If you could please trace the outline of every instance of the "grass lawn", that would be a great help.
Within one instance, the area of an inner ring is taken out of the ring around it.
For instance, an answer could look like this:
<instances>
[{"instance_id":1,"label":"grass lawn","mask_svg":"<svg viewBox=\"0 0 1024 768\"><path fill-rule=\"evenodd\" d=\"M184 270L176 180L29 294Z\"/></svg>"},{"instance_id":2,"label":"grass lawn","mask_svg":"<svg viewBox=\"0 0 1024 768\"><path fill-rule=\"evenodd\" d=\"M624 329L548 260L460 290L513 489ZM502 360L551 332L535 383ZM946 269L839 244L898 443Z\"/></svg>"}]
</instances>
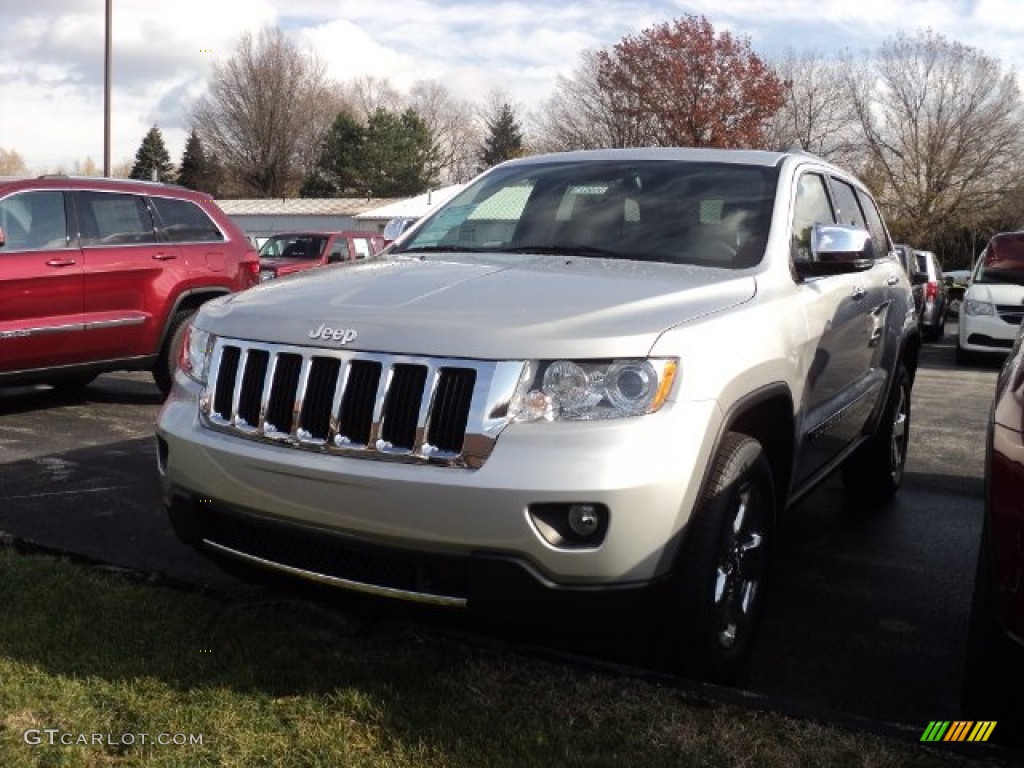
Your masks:
<instances>
[{"instance_id":1,"label":"grass lawn","mask_svg":"<svg viewBox=\"0 0 1024 768\"><path fill-rule=\"evenodd\" d=\"M624 676L585 671L391 624L369 624L354 632L339 613L261 591L230 599L173 590L43 556L19 554L0 547L0 767L65 766L76 768L107 766L331 766L462 766L475 768L545 766L900 766L972 765L943 748L881 738L732 706L699 701L677 690Z\"/></svg>"}]
</instances>

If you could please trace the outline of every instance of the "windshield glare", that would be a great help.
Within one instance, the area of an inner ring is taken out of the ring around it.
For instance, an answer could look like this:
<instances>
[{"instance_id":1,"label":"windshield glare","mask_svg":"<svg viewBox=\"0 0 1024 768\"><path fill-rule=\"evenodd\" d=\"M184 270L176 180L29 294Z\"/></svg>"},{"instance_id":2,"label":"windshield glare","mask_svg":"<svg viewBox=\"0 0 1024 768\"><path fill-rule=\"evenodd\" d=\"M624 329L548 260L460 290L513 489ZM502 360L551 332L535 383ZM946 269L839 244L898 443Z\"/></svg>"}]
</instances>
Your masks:
<instances>
[{"instance_id":1,"label":"windshield glare","mask_svg":"<svg viewBox=\"0 0 1024 768\"><path fill-rule=\"evenodd\" d=\"M1024 235L1014 236L998 236L992 239L981 255L973 282L982 283L1006 283L1020 285L1024 285Z\"/></svg>"},{"instance_id":2,"label":"windshield glare","mask_svg":"<svg viewBox=\"0 0 1024 768\"><path fill-rule=\"evenodd\" d=\"M718 163L660 161L622 161L558 162L500 168L477 181L436 212L396 253L469 251L569 254L581 256L715 266L737 269L756 265L762 258L768 234L777 172L774 168Z\"/></svg>"},{"instance_id":3,"label":"windshield glare","mask_svg":"<svg viewBox=\"0 0 1024 768\"><path fill-rule=\"evenodd\" d=\"M259 256L266 258L281 258L314 259L319 258L322 252L327 238L323 236L309 235L288 235L286 236L275 236L268 239L260 249Z\"/></svg>"}]
</instances>

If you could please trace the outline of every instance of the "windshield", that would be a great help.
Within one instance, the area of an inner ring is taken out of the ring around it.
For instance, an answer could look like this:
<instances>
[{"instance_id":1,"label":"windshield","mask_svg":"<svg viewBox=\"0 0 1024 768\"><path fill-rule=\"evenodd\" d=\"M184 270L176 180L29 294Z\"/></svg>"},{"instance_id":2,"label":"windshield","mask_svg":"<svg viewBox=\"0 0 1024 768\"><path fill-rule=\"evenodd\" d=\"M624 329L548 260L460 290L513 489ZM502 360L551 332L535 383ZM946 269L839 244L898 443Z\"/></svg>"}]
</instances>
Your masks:
<instances>
[{"instance_id":1,"label":"windshield","mask_svg":"<svg viewBox=\"0 0 1024 768\"><path fill-rule=\"evenodd\" d=\"M328 237L323 235L298 234L300 235L279 235L271 237L264 243L259 252L260 258L281 258L316 259L320 257Z\"/></svg>"},{"instance_id":2,"label":"windshield","mask_svg":"<svg viewBox=\"0 0 1024 768\"><path fill-rule=\"evenodd\" d=\"M973 281L977 283L1006 283L1024 286L1024 233L1014 233L1014 234L994 236L981 255Z\"/></svg>"},{"instance_id":3,"label":"windshield","mask_svg":"<svg viewBox=\"0 0 1024 768\"><path fill-rule=\"evenodd\" d=\"M515 165L498 169L475 182L439 210L394 252L423 255L433 252L492 252L567 255L741 268L754 266L761 260L768 233L777 172L774 168L733 164L668 161L595 161Z\"/></svg>"}]
</instances>

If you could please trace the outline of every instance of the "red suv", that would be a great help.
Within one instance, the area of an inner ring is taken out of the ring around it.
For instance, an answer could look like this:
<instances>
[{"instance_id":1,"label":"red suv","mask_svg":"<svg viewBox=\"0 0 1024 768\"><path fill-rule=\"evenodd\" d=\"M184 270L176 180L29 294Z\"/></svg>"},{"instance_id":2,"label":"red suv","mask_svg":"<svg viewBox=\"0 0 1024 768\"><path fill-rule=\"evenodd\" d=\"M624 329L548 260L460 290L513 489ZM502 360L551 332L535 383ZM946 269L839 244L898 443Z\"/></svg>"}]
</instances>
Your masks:
<instances>
[{"instance_id":1,"label":"red suv","mask_svg":"<svg viewBox=\"0 0 1024 768\"><path fill-rule=\"evenodd\" d=\"M384 237L377 232L347 231L331 232L296 232L276 234L265 241L260 250L260 280L266 280L328 264L365 259L381 251L386 244Z\"/></svg>"},{"instance_id":2,"label":"red suv","mask_svg":"<svg viewBox=\"0 0 1024 768\"><path fill-rule=\"evenodd\" d=\"M197 307L212 298L249 287L258 282L259 263L256 251L243 234L206 194L171 185L124 180L57 177L0 180L0 384L41 382L65 387L86 385L100 373L113 370L151 370L161 391L169 391L184 328Z\"/></svg>"}]
</instances>

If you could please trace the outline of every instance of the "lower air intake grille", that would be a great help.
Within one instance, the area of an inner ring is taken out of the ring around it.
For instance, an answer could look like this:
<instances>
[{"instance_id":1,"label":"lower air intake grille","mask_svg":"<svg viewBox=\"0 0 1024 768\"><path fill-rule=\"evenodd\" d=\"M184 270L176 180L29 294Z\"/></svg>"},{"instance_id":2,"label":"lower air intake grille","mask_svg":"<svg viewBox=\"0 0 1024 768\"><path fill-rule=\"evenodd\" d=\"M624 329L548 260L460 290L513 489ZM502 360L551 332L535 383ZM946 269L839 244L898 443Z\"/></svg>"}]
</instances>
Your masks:
<instances>
[{"instance_id":1,"label":"lower air intake grille","mask_svg":"<svg viewBox=\"0 0 1024 768\"><path fill-rule=\"evenodd\" d=\"M415 594L437 594L458 598L467 595L467 566L464 560L456 557L407 552L356 542L318 530L298 528L240 514L205 502L202 506L203 535L204 541L262 560L338 579Z\"/></svg>"}]
</instances>

